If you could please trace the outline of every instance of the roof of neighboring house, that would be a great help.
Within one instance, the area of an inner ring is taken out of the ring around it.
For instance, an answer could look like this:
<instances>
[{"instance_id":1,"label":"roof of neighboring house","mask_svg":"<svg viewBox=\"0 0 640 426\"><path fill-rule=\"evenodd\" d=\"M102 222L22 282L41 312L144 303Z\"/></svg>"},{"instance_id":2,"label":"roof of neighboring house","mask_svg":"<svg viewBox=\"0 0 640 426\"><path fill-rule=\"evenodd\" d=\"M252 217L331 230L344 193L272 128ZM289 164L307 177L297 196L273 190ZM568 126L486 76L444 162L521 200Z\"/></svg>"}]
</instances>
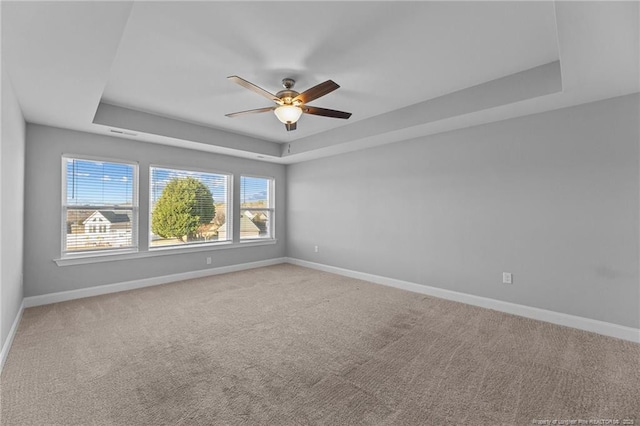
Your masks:
<instances>
[{"instance_id":1,"label":"roof of neighboring house","mask_svg":"<svg viewBox=\"0 0 640 426\"><path fill-rule=\"evenodd\" d=\"M112 224L119 223L127 223L131 222L131 212L129 211L100 210L93 213L90 217L94 216L95 213L99 213L107 220ZM89 218L88 218L83 222L87 222Z\"/></svg>"},{"instance_id":2,"label":"roof of neighboring house","mask_svg":"<svg viewBox=\"0 0 640 426\"><path fill-rule=\"evenodd\" d=\"M67 222L78 224L84 224L85 220L94 214L95 210L78 210L75 209L67 211Z\"/></svg>"},{"instance_id":3,"label":"roof of neighboring house","mask_svg":"<svg viewBox=\"0 0 640 426\"><path fill-rule=\"evenodd\" d=\"M258 227L251 221L251 219L243 214L242 216L241 214L240 225L240 231L241 233L246 232L258 232L260 231Z\"/></svg>"},{"instance_id":4,"label":"roof of neighboring house","mask_svg":"<svg viewBox=\"0 0 640 426\"><path fill-rule=\"evenodd\" d=\"M112 223L131 222L130 212L124 211L117 212L115 211L102 211L101 209L100 213L108 220Z\"/></svg>"}]
</instances>

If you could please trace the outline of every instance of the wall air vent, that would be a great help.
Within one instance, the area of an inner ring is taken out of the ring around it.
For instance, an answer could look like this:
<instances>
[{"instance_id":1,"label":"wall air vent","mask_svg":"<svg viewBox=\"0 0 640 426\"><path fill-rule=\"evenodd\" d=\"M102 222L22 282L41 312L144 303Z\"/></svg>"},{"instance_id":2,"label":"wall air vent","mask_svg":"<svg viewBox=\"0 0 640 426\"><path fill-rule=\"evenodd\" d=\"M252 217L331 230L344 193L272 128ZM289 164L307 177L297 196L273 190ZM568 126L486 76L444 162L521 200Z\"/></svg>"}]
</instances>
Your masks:
<instances>
[{"instance_id":1,"label":"wall air vent","mask_svg":"<svg viewBox=\"0 0 640 426\"><path fill-rule=\"evenodd\" d=\"M137 136L137 134L136 133L120 130L114 129L110 129L110 132L114 133L119 134L130 136Z\"/></svg>"}]
</instances>

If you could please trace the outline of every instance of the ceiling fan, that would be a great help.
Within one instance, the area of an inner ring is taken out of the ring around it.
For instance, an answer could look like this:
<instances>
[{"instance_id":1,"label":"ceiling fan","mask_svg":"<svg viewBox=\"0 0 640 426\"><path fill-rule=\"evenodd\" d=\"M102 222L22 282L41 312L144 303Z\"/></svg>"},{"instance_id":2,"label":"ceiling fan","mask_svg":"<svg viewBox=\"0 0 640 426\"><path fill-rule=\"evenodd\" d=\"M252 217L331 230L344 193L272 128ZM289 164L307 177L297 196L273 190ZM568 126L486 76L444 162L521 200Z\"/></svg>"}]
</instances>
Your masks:
<instances>
[{"instance_id":1,"label":"ceiling fan","mask_svg":"<svg viewBox=\"0 0 640 426\"><path fill-rule=\"evenodd\" d=\"M288 132L296 129L298 120L303 113L334 118L348 119L352 113L310 106L306 104L341 87L330 79L313 87L301 93L292 90L295 84L295 80L288 78L282 80L283 89L274 95L250 82L237 76L230 76L228 79L271 100L277 104L273 106L226 114L227 117L234 117L249 114L273 111L279 120L284 123Z\"/></svg>"}]
</instances>

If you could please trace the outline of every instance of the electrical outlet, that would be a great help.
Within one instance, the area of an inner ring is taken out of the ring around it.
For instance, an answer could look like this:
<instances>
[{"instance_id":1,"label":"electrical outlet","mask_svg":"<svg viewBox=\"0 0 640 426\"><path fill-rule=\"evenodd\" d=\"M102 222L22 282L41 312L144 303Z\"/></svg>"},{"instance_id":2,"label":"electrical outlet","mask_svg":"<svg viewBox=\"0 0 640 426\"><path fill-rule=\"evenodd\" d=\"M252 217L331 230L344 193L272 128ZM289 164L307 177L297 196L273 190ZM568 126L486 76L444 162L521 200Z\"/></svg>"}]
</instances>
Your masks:
<instances>
[{"instance_id":1,"label":"electrical outlet","mask_svg":"<svg viewBox=\"0 0 640 426\"><path fill-rule=\"evenodd\" d=\"M502 280L503 284L512 284L512 274L508 272L503 272L502 276Z\"/></svg>"},{"instance_id":2,"label":"electrical outlet","mask_svg":"<svg viewBox=\"0 0 640 426\"><path fill-rule=\"evenodd\" d=\"M314 246L314 252L317 253L319 252L319 246L315 245L317 246Z\"/></svg>"},{"instance_id":3,"label":"electrical outlet","mask_svg":"<svg viewBox=\"0 0 640 426\"><path fill-rule=\"evenodd\" d=\"M212 263L212 259L211 257L207 257L206 260L206 264L209 265Z\"/></svg>"}]
</instances>

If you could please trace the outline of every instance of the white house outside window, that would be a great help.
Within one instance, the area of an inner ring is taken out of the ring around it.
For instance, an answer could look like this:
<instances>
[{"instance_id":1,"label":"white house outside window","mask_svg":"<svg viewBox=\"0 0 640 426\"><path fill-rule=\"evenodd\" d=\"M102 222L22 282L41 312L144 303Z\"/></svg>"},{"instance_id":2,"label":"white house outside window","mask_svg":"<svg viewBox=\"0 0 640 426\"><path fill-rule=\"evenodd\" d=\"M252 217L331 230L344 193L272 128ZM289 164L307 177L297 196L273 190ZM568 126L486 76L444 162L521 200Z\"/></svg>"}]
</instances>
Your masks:
<instances>
[{"instance_id":1,"label":"white house outside window","mask_svg":"<svg viewBox=\"0 0 640 426\"><path fill-rule=\"evenodd\" d=\"M113 251L137 251L137 218L138 212L137 179L138 172L136 164L106 161L68 156L63 156L62 213L62 256L92 252Z\"/></svg>"}]
</instances>

